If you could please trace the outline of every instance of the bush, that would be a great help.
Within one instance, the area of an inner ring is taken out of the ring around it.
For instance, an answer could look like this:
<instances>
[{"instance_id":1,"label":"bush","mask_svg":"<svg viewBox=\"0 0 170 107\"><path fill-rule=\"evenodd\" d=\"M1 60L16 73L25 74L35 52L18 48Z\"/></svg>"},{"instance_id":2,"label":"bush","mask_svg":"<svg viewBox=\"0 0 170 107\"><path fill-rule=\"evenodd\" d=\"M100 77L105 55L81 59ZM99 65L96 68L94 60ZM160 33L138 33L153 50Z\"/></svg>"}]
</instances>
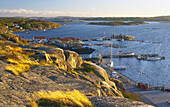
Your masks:
<instances>
[{"instance_id":1,"label":"bush","mask_svg":"<svg viewBox=\"0 0 170 107\"><path fill-rule=\"evenodd\" d=\"M129 92L124 92L123 95L124 97L129 99L132 100L140 101L139 95L133 94Z\"/></svg>"},{"instance_id":2,"label":"bush","mask_svg":"<svg viewBox=\"0 0 170 107\"><path fill-rule=\"evenodd\" d=\"M89 65L84 64L82 65L83 67L83 71L88 72L89 72L95 71L95 68Z\"/></svg>"}]
</instances>

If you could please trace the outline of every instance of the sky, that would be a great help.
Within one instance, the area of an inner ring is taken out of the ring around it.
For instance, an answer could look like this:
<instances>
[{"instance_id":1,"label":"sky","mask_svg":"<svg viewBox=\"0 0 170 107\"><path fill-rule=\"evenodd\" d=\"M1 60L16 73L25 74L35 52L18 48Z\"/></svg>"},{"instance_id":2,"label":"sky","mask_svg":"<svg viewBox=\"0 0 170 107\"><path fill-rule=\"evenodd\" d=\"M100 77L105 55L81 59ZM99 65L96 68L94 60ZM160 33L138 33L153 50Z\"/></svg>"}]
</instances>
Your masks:
<instances>
[{"instance_id":1,"label":"sky","mask_svg":"<svg viewBox=\"0 0 170 107\"><path fill-rule=\"evenodd\" d=\"M49 17L64 16L85 17L148 17L161 16L165 16L170 15L170 0L0 0L0 17L13 17L17 16L32 17Z\"/></svg>"}]
</instances>

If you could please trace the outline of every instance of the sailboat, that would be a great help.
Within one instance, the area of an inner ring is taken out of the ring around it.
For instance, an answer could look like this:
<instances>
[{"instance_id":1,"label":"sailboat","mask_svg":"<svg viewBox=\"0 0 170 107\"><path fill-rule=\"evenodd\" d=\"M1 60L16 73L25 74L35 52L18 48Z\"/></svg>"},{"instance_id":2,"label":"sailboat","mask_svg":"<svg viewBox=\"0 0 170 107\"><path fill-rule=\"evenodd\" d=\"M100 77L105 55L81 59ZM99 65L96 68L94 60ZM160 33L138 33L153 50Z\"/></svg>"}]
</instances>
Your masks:
<instances>
[{"instance_id":1,"label":"sailboat","mask_svg":"<svg viewBox=\"0 0 170 107\"><path fill-rule=\"evenodd\" d=\"M126 70L126 66L119 65L119 48L118 51L118 55L117 62L117 66L116 66L111 67L115 70Z\"/></svg>"},{"instance_id":2,"label":"sailboat","mask_svg":"<svg viewBox=\"0 0 170 107\"><path fill-rule=\"evenodd\" d=\"M108 66L110 66L111 68L115 70L126 70L126 66L121 66L121 65L119 65L119 53L118 53L118 58L117 58L117 66L114 66L114 64L112 60L112 44L111 44L111 58L110 59L111 59L110 63L111 62ZM119 52L119 51L118 52Z\"/></svg>"},{"instance_id":3,"label":"sailboat","mask_svg":"<svg viewBox=\"0 0 170 107\"><path fill-rule=\"evenodd\" d=\"M157 56L147 57L148 62L149 61L157 61L162 59L162 57L160 56L155 55ZM156 51L157 47L156 45L155 53L156 55Z\"/></svg>"}]
</instances>

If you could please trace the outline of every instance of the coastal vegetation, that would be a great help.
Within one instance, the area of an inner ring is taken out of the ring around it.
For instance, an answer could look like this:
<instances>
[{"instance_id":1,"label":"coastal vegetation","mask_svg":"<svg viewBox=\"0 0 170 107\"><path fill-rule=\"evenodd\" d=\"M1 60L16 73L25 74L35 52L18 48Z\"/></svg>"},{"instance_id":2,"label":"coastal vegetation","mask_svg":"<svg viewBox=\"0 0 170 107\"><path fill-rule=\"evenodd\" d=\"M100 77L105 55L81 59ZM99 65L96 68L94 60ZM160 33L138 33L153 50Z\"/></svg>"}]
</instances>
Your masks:
<instances>
[{"instance_id":1,"label":"coastal vegetation","mask_svg":"<svg viewBox=\"0 0 170 107\"><path fill-rule=\"evenodd\" d=\"M21 47L14 46L16 45L18 45L11 42L8 42L0 41L0 58L3 59L3 60L8 62L7 66L5 67L6 69L7 70L11 72L15 75L20 75L18 74L29 70L30 70L32 66L37 66L50 65L50 63L43 62L39 63L38 61L33 58L32 58L28 56L33 55L36 53L34 52L28 52L24 51Z\"/></svg>"},{"instance_id":2,"label":"coastal vegetation","mask_svg":"<svg viewBox=\"0 0 170 107\"><path fill-rule=\"evenodd\" d=\"M140 100L139 95L133 94L129 92L123 92L123 96L126 98L137 101L141 101L141 98Z\"/></svg>"},{"instance_id":3,"label":"coastal vegetation","mask_svg":"<svg viewBox=\"0 0 170 107\"><path fill-rule=\"evenodd\" d=\"M128 25L134 25L147 24L146 22L140 21L124 22L122 21L115 21L117 22L111 21L113 22L92 22L88 24L95 25L106 25L115 26Z\"/></svg>"},{"instance_id":4,"label":"coastal vegetation","mask_svg":"<svg viewBox=\"0 0 170 107\"><path fill-rule=\"evenodd\" d=\"M66 20L53 20L53 22L57 22L66 23L79 23L84 21L78 21Z\"/></svg>"},{"instance_id":5,"label":"coastal vegetation","mask_svg":"<svg viewBox=\"0 0 170 107\"><path fill-rule=\"evenodd\" d=\"M32 19L19 17L9 18L5 18L1 17L0 20L0 26L3 27L4 27L9 30L12 31L16 32L17 31L21 31L28 30L26 31L33 30L37 30L52 29L57 28L61 26L61 25L56 23L47 21L41 20Z\"/></svg>"},{"instance_id":6,"label":"coastal vegetation","mask_svg":"<svg viewBox=\"0 0 170 107\"><path fill-rule=\"evenodd\" d=\"M29 104L31 107L46 106L66 106L83 107L93 107L92 103L89 100L85 95L81 93L77 90L72 90L74 91L65 91L67 92L59 91L52 92L50 91L46 92L42 91L37 92L34 94L33 95L33 99L29 98Z\"/></svg>"},{"instance_id":7,"label":"coastal vegetation","mask_svg":"<svg viewBox=\"0 0 170 107\"><path fill-rule=\"evenodd\" d=\"M155 17L89 17L83 18L85 17L81 18L79 19L85 20L89 20L104 21L170 21L170 16L159 16Z\"/></svg>"}]
</instances>

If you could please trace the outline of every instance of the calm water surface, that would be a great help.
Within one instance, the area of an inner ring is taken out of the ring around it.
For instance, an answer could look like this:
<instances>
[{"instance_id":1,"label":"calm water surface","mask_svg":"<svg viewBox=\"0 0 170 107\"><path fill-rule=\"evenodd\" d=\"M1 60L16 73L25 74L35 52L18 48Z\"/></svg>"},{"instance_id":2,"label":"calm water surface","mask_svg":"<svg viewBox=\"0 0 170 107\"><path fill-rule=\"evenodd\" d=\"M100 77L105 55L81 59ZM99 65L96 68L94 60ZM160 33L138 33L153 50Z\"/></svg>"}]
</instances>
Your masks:
<instances>
[{"instance_id":1,"label":"calm water surface","mask_svg":"<svg viewBox=\"0 0 170 107\"><path fill-rule=\"evenodd\" d=\"M162 56L165 56L166 58L165 60L155 61L148 61L138 60L135 58L120 58L119 61L119 65L123 65L127 66L127 70L123 71L118 71L125 75L129 77L137 82L141 82L146 83L153 85L165 85L166 88L170 88L170 34L170 23L162 22L161 23L157 22L148 22L150 23L145 25L129 26L110 26L88 25L87 22L82 22L80 23L69 23L62 27L55 29L44 31L31 31L30 35L25 33L26 32L16 32L16 34L20 36L24 36L27 39L31 39L35 36L46 36L47 38L58 37L67 37L67 36L80 38L81 39L95 38L99 37L103 37L105 31L105 36L110 36L113 34L117 34L115 35L122 34L131 35L135 37L135 39L139 40L150 41L159 42L162 44L158 44L139 42L135 42L129 41L119 42L115 40L109 41L99 41L97 42L113 43L121 45L129 46L129 48L131 52L135 52L137 54L144 54L142 53L148 54L157 53ZM110 54L111 47L97 46L90 46L93 48L97 49L101 52L105 54ZM120 50L124 52L127 52L128 48L121 48ZM117 54L118 50L119 49L113 48L113 53ZM117 60L115 57L113 60L115 65L117 64Z\"/></svg>"}]
</instances>

